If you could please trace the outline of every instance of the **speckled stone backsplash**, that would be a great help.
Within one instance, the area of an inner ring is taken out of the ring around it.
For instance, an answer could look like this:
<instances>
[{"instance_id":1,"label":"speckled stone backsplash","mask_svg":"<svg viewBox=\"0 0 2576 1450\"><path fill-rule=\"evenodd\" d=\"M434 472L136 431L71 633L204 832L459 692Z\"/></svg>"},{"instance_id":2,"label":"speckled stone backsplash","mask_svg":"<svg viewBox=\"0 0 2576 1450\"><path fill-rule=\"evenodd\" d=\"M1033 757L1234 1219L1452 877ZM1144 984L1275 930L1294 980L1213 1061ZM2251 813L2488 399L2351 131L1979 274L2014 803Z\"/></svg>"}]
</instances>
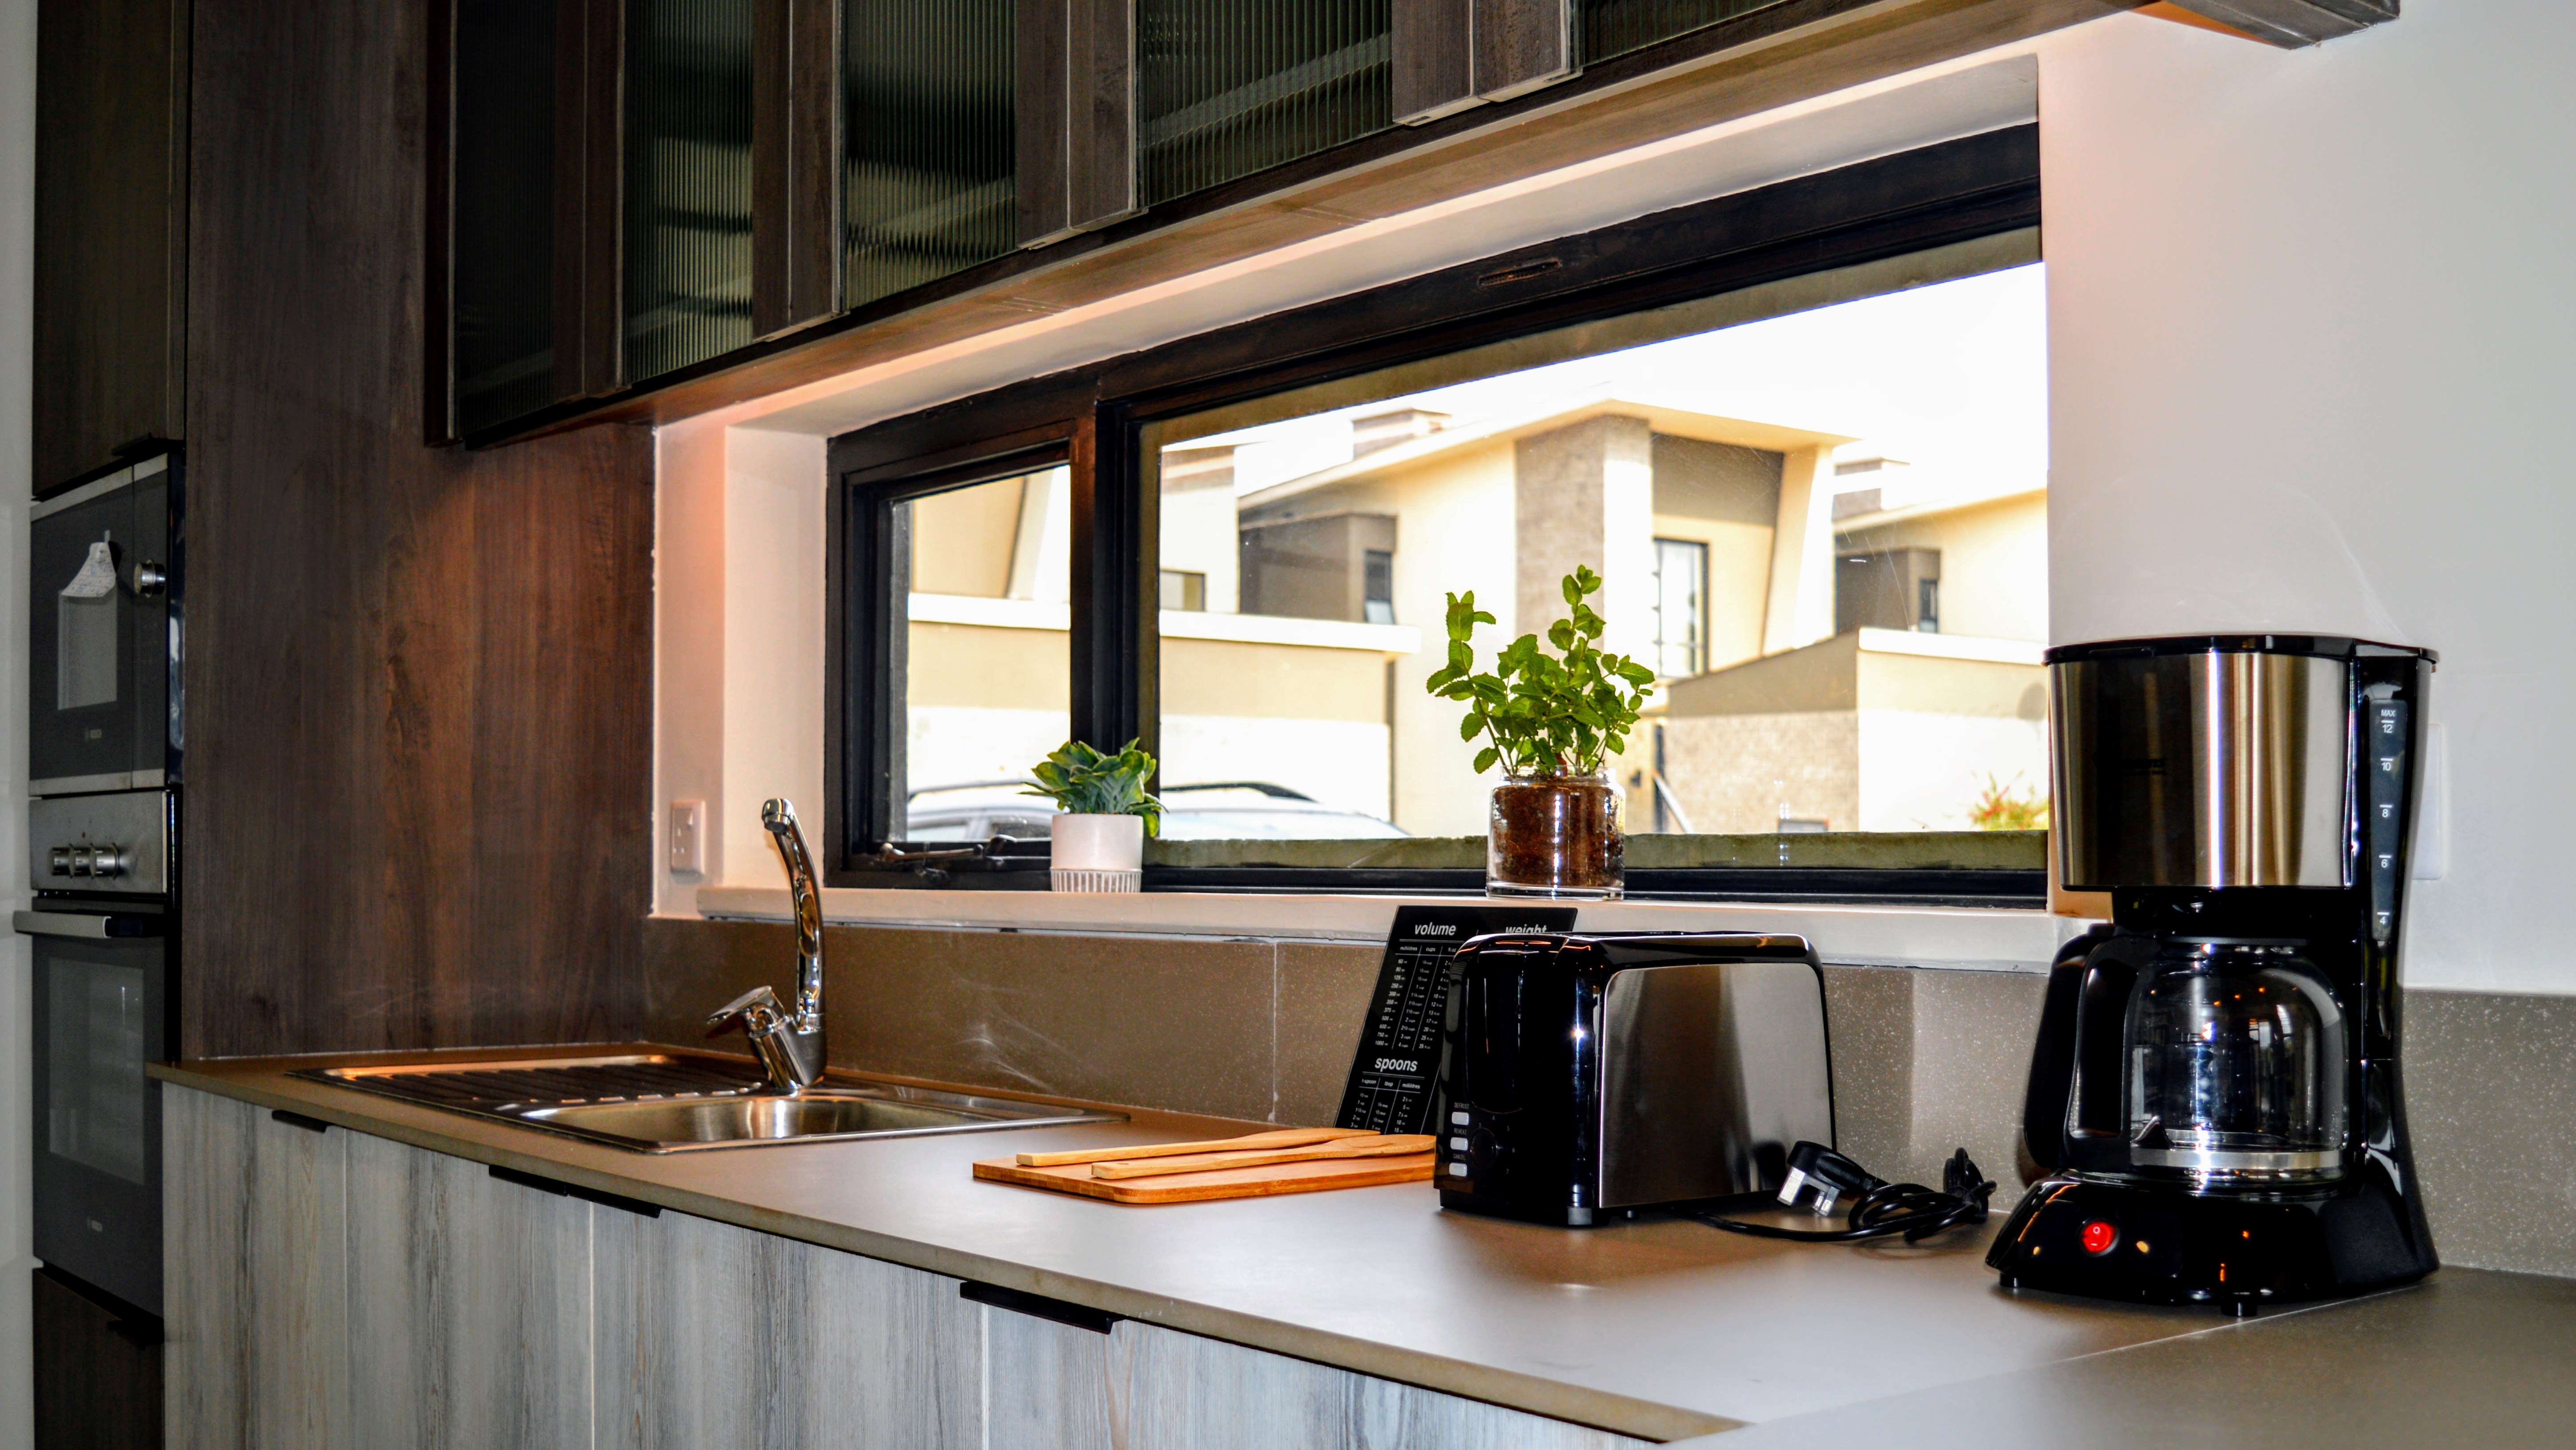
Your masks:
<instances>
[{"instance_id":1,"label":"speckled stone backsplash","mask_svg":"<svg viewBox=\"0 0 2576 1450\"><path fill-rule=\"evenodd\" d=\"M969 1084L1283 1123L1326 1123L1335 1111L1382 953L1377 944L836 926L826 938L832 1057L836 1065ZM2417 990L2406 997L2406 1094L2436 1242L2446 1263L2576 1277L2576 999ZM2020 1145L2018 1120L2044 979L2033 973L1828 966L1826 976L1839 1147L1884 1176L1937 1183L1941 1161L1962 1145L1998 1183L2005 1204L2035 1173ZM663 920L647 923L644 995L647 1037L680 1044L698 1041L706 1012L757 981L786 982L794 954L786 924Z\"/></svg>"}]
</instances>

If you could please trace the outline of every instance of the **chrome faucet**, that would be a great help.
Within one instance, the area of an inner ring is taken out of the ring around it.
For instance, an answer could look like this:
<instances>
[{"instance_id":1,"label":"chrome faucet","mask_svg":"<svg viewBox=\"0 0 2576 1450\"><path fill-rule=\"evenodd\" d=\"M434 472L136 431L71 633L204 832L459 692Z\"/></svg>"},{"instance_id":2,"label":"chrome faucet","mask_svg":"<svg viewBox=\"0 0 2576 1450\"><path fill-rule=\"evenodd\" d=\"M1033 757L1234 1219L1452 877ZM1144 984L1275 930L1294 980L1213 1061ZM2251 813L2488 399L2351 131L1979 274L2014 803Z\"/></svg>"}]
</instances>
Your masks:
<instances>
[{"instance_id":1,"label":"chrome faucet","mask_svg":"<svg viewBox=\"0 0 2576 1450\"><path fill-rule=\"evenodd\" d=\"M710 1035L739 1022L763 1068L769 1090L791 1096L816 1083L826 1064L821 912L819 894L810 858L790 802L772 798L763 804L762 821L786 869L794 911L798 952L798 991L794 1012L789 1012L768 983L750 990L708 1017Z\"/></svg>"}]
</instances>

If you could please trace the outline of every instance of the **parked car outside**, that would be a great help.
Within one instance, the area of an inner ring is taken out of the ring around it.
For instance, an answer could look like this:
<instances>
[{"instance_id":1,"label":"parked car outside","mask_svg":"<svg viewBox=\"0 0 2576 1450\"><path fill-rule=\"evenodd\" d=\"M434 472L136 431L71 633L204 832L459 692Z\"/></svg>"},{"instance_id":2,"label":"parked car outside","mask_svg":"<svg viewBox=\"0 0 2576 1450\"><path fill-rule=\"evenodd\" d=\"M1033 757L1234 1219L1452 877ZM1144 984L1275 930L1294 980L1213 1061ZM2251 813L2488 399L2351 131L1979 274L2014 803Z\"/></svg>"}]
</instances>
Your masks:
<instances>
[{"instance_id":1,"label":"parked car outside","mask_svg":"<svg viewBox=\"0 0 2576 1450\"><path fill-rule=\"evenodd\" d=\"M1394 839L1411 834L1381 818L1328 806L1288 787L1262 782L1222 782L1164 788L1157 793L1165 805L1158 835L1166 840L1317 839ZM1021 781L985 781L919 788L909 797L906 838L914 843L980 841L1001 835L1024 839L1046 839L1054 809L1046 799L1020 794Z\"/></svg>"}]
</instances>

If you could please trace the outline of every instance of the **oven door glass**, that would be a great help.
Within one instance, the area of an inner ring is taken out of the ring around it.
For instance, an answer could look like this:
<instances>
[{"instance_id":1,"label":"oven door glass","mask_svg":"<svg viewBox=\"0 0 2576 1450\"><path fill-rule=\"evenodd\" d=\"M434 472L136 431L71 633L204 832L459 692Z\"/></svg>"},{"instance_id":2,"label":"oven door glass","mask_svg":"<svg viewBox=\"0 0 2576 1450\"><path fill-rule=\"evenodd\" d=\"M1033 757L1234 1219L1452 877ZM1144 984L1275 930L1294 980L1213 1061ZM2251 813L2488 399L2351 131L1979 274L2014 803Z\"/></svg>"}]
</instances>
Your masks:
<instances>
[{"instance_id":1,"label":"oven door glass","mask_svg":"<svg viewBox=\"0 0 2576 1450\"><path fill-rule=\"evenodd\" d=\"M34 519L30 526L29 773L36 794L160 785L158 774L137 780L134 773L166 771L170 636L168 494L167 470L139 482Z\"/></svg>"},{"instance_id":2,"label":"oven door glass","mask_svg":"<svg viewBox=\"0 0 2576 1450\"><path fill-rule=\"evenodd\" d=\"M165 942L159 937L103 940L38 934L34 937L35 1253L40 1260L146 1310L161 1312L159 1086L144 1074L145 1063L167 1055Z\"/></svg>"}]
</instances>

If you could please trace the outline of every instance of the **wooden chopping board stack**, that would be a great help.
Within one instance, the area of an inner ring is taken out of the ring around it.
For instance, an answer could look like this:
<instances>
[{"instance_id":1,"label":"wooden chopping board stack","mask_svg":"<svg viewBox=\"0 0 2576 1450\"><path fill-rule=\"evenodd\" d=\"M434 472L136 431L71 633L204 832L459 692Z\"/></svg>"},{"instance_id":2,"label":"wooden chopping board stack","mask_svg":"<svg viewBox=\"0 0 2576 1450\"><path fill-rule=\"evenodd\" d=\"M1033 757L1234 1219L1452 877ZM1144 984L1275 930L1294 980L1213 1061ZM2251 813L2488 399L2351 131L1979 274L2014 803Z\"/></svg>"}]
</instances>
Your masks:
<instances>
[{"instance_id":1,"label":"wooden chopping board stack","mask_svg":"<svg viewBox=\"0 0 2576 1450\"><path fill-rule=\"evenodd\" d=\"M1160 1204L1295 1193L1427 1180L1433 1173L1435 1139L1428 1135L1380 1135L1358 1129L1280 1129L1231 1139L1052 1153L1023 1153L1014 1158L977 1161L972 1168L977 1179L1082 1195L1125 1204Z\"/></svg>"}]
</instances>

